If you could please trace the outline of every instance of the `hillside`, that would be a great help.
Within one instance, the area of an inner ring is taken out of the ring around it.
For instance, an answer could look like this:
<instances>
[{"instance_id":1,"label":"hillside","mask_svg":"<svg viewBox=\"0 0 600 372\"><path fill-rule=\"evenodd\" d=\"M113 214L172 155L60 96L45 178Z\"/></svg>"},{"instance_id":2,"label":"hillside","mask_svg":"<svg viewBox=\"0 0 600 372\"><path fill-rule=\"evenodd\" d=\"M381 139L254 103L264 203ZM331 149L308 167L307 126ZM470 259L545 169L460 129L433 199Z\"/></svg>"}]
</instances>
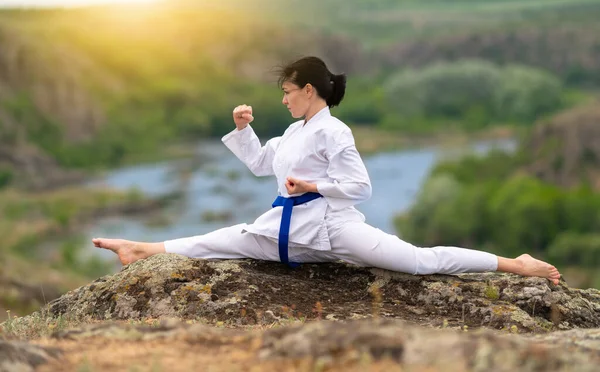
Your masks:
<instances>
[{"instance_id":1,"label":"hillside","mask_svg":"<svg viewBox=\"0 0 600 372\"><path fill-rule=\"evenodd\" d=\"M57 166L72 167L109 166L119 164L127 155L147 153L158 147L158 143L177 141L190 135L196 138L226 133L230 127L230 111L234 104L252 96L256 110L263 112L261 124L256 124L263 133L276 133L287 118L286 109L275 106L279 97L270 68L291 56L297 47L307 54L317 54L334 61L333 68L346 68L345 61L354 61L354 45L350 42L317 34L317 43L308 35L290 35L275 26L241 16L232 10L190 10L173 6L151 8L131 8L129 12L109 7L89 10L0 11L0 86L0 141L2 149L0 161L14 168L27 170L21 179L50 179ZM342 66L335 66L336 57Z\"/></svg>"},{"instance_id":2,"label":"hillside","mask_svg":"<svg viewBox=\"0 0 600 372\"><path fill-rule=\"evenodd\" d=\"M528 140L524 143L524 147L529 149L530 155L528 171L546 182L564 187L574 187L584 184L600 192L600 101L586 107L581 107L564 113L542 123L536 127Z\"/></svg>"},{"instance_id":3,"label":"hillside","mask_svg":"<svg viewBox=\"0 0 600 372\"><path fill-rule=\"evenodd\" d=\"M568 87L589 85L599 77L600 31L594 15L600 13L600 2L587 0L539 2L488 1L484 3L441 1L425 5L412 1L364 3L356 0L344 2L292 2L283 7L280 2L261 0L246 2L233 0L217 3L178 0L143 6L112 6L66 10L0 10L0 142L4 151L0 155L0 168L21 169L13 178L40 187L61 184L58 167L81 168L115 166L131 158L154 152L166 143L225 134L231 126L230 111L237 103L251 101L260 118L255 124L257 131L266 136L278 134L290 122L274 84L273 67L300 55L315 54L323 57L334 71L349 73L353 89L348 94L348 103L339 113L348 123L363 122L376 126L386 121L395 103L382 99L380 86L393 74L403 67L422 67L436 62L478 58L501 64L520 64L533 66L552 73ZM420 125L392 123L399 130L413 130Z\"/></svg>"}]
</instances>

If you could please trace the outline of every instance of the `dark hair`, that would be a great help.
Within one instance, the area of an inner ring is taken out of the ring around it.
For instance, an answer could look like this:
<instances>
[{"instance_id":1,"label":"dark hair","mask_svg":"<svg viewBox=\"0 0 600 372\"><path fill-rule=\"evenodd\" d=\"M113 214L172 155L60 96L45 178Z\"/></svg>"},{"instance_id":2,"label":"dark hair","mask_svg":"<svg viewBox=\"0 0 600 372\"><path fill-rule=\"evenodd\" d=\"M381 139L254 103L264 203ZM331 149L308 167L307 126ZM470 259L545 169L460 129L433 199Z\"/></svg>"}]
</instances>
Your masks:
<instances>
[{"instance_id":1,"label":"dark hair","mask_svg":"<svg viewBox=\"0 0 600 372\"><path fill-rule=\"evenodd\" d=\"M318 95L324 99L330 108L339 105L345 95L346 83L346 77L343 73L338 75L331 73L324 62L319 57L309 56L300 59L290 63L279 70L279 75L278 84L280 88L284 82L288 81L302 87L310 83L316 90Z\"/></svg>"}]
</instances>

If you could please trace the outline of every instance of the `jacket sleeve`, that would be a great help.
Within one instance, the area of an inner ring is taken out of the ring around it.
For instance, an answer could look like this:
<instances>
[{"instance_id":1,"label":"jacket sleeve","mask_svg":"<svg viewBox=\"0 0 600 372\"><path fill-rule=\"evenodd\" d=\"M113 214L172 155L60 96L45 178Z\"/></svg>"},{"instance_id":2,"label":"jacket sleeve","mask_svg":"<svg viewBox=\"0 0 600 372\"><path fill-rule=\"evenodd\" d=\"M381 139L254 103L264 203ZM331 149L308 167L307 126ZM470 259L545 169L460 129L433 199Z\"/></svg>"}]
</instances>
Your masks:
<instances>
[{"instance_id":1,"label":"jacket sleeve","mask_svg":"<svg viewBox=\"0 0 600 372\"><path fill-rule=\"evenodd\" d=\"M259 139L249 124L244 129L240 130L236 129L222 137L222 141L250 170L255 176L268 176L274 174L272 165L275 152L279 144L281 137L275 137L268 140L263 147Z\"/></svg>"},{"instance_id":2,"label":"jacket sleeve","mask_svg":"<svg viewBox=\"0 0 600 372\"><path fill-rule=\"evenodd\" d=\"M325 154L329 161L327 173L332 182L321 182L317 183L317 189L320 194L324 196L331 208L335 210L341 209L366 201L371 197L372 189L370 179L365 166L355 146L354 139L349 128L343 131L344 132L333 135L328 139Z\"/></svg>"}]
</instances>

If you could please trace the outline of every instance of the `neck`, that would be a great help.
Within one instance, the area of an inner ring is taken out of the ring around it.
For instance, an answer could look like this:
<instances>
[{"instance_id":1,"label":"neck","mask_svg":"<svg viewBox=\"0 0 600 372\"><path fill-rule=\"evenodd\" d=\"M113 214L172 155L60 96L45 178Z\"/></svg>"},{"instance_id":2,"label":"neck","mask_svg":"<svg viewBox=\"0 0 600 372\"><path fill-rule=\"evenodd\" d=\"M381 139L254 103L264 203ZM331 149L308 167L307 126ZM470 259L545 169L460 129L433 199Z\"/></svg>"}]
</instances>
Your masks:
<instances>
[{"instance_id":1,"label":"neck","mask_svg":"<svg viewBox=\"0 0 600 372\"><path fill-rule=\"evenodd\" d=\"M321 100L310 106L305 116L305 120L304 124L308 123L313 116L327 106L326 102L323 100Z\"/></svg>"}]
</instances>

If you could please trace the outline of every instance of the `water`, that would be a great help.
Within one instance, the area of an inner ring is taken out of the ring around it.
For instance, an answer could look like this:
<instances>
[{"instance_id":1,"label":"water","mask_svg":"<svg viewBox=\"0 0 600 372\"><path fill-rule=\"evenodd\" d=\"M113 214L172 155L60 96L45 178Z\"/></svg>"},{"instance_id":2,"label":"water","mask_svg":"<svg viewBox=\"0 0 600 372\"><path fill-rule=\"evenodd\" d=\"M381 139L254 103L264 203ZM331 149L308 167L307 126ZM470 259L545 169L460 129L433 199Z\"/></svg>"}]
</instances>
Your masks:
<instances>
[{"instance_id":1,"label":"water","mask_svg":"<svg viewBox=\"0 0 600 372\"><path fill-rule=\"evenodd\" d=\"M95 183L118 189L137 188L146 194L155 196L179 190L183 191L183 199L162 213L162 223L157 224L156 217L119 217L101 220L84 232L87 237L117 237L125 239L143 241L161 241L182 237L203 234L219 228L243 222L251 222L269 208L277 193L275 177L255 177L220 141L207 141L198 145L198 158L129 167L113 171ZM410 149L362 156L372 181L373 193L371 199L356 206L366 216L366 222L387 232L402 235L393 228L393 215L406 211L414 201L422 184L434 165L442 159L473 153L483 154L494 148L512 152L516 144L511 140L481 142L450 148L435 146L418 149ZM208 212L223 214L229 218L208 222L203 219L203 215ZM110 251L91 249L92 253L115 259Z\"/></svg>"}]
</instances>

